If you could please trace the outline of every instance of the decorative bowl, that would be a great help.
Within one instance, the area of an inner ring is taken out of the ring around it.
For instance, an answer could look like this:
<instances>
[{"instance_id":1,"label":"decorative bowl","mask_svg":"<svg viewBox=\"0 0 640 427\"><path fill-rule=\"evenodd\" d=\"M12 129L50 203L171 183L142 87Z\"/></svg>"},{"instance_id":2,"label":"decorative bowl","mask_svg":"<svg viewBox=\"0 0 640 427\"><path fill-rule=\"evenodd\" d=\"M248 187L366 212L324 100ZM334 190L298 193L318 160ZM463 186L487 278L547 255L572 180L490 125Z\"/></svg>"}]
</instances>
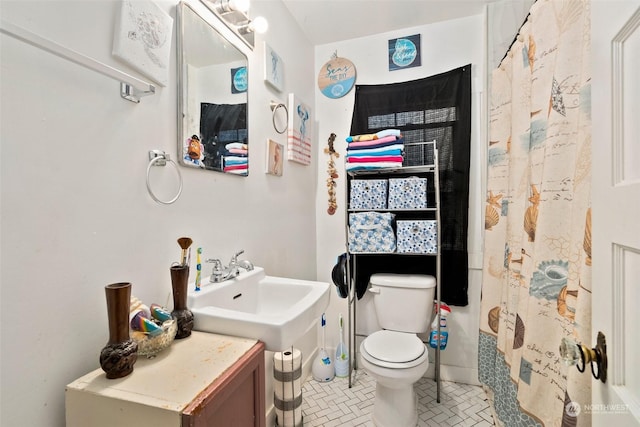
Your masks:
<instances>
[{"instance_id":1,"label":"decorative bowl","mask_svg":"<svg viewBox=\"0 0 640 427\"><path fill-rule=\"evenodd\" d=\"M160 352L171 345L175 338L177 330L177 323L176 319L170 319L163 322L162 327L163 332L155 336L151 336L143 332L132 330L130 331L131 337L138 345L138 355L152 358Z\"/></svg>"}]
</instances>

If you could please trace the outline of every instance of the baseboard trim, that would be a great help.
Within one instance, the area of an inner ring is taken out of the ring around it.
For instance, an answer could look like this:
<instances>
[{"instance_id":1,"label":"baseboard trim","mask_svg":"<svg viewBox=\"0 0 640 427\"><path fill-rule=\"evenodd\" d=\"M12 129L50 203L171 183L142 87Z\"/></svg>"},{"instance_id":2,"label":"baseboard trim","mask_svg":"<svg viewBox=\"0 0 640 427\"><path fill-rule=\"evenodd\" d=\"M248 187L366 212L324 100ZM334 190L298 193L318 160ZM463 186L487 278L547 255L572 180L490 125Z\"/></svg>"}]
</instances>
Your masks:
<instances>
[{"instance_id":1,"label":"baseboard trim","mask_svg":"<svg viewBox=\"0 0 640 427\"><path fill-rule=\"evenodd\" d=\"M466 384L475 385L480 385L478 378L478 368L471 368L446 365L440 364L440 380L449 381ZM435 364L431 362L429 368L424 376L430 378L435 378Z\"/></svg>"}]
</instances>

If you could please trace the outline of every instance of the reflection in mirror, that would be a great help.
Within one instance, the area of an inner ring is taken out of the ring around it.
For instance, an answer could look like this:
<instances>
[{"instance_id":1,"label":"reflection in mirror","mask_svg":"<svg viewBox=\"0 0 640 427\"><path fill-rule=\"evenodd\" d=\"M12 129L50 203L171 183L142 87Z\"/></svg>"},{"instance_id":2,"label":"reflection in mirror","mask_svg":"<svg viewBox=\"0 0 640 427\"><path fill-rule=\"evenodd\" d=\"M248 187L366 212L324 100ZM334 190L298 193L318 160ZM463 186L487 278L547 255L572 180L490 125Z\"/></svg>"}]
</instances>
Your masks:
<instances>
[{"instance_id":1,"label":"reflection in mirror","mask_svg":"<svg viewBox=\"0 0 640 427\"><path fill-rule=\"evenodd\" d=\"M248 75L246 55L225 38L211 25L187 4L182 2L177 5L178 15L178 57L179 103L178 137L179 155L183 165L244 176L248 175L247 89ZM218 19L211 15L209 19Z\"/></svg>"}]
</instances>

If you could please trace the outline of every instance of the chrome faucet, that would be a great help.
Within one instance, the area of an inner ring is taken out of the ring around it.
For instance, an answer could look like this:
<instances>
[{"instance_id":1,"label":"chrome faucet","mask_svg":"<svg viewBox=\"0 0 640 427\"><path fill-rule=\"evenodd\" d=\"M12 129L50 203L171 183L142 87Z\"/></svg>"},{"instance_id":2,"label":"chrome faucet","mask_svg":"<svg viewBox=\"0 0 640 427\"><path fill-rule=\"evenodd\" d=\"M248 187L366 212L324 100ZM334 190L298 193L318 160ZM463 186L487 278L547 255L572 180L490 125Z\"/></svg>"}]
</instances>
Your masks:
<instances>
[{"instance_id":1,"label":"chrome faucet","mask_svg":"<svg viewBox=\"0 0 640 427\"><path fill-rule=\"evenodd\" d=\"M244 250L242 249L232 256L229 265L228 269L236 275L232 276L235 277L239 274L239 268L242 268L247 271L250 271L254 269L253 265L250 261L246 260L242 260L238 261L238 256L244 253Z\"/></svg>"},{"instance_id":2,"label":"chrome faucet","mask_svg":"<svg viewBox=\"0 0 640 427\"><path fill-rule=\"evenodd\" d=\"M211 283L217 283L237 277L240 273L239 268L242 268L249 272L255 268L249 260L242 260L238 261L237 257L245 251L241 250L233 255L227 267L222 267L222 262L218 259L208 259L204 261L208 263L213 263L213 269L209 281Z\"/></svg>"}]
</instances>

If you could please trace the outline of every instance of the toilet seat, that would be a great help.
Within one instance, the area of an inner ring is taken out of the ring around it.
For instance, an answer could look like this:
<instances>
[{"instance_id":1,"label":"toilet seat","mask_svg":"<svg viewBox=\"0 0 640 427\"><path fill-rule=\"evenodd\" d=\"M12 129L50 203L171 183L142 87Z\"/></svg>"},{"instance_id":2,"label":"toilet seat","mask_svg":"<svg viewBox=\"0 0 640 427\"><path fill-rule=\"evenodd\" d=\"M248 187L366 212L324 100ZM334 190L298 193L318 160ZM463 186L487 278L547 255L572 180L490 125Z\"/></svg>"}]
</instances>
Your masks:
<instances>
[{"instance_id":1,"label":"toilet seat","mask_svg":"<svg viewBox=\"0 0 640 427\"><path fill-rule=\"evenodd\" d=\"M382 367L393 368L408 368L416 366L422 363L427 351L426 347L422 341L413 333L400 332L387 330L381 330L370 335L362 342L362 356L371 363Z\"/></svg>"}]
</instances>

